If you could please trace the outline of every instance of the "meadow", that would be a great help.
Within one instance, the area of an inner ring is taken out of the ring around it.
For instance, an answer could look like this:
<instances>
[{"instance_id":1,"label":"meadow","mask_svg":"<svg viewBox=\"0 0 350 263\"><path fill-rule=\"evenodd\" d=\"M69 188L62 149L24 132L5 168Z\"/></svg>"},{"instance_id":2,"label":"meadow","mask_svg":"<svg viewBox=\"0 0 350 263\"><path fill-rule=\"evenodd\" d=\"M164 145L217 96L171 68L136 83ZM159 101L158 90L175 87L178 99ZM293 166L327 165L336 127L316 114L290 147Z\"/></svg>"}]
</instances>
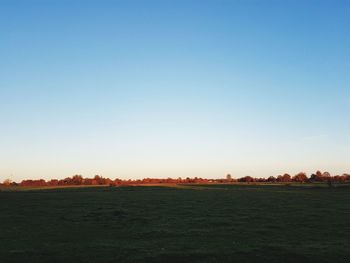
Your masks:
<instances>
[{"instance_id":1,"label":"meadow","mask_svg":"<svg viewBox=\"0 0 350 263\"><path fill-rule=\"evenodd\" d=\"M0 262L166 262L350 262L350 187L305 187L277 185L238 185L190 185L103 187L85 187L50 189L28 189L24 191L0 191Z\"/></svg>"}]
</instances>

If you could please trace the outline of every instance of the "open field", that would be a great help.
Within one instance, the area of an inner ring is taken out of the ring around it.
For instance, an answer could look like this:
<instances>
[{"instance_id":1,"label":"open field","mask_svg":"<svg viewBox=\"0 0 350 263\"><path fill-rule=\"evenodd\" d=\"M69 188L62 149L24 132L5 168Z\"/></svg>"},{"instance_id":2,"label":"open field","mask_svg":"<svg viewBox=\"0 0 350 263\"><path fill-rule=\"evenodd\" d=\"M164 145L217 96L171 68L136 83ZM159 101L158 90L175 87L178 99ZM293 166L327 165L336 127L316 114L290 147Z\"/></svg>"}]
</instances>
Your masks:
<instances>
[{"instance_id":1,"label":"open field","mask_svg":"<svg viewBox=\"0 0 350 263\"><path fill-rule=\"evenodd\" d=\"M350 187L339 187L331 189L324 188L258 185L175 185L171 187L145 186L131 187L86 187L51 189L31 189L31 191L0 191L0 262L173 262L350 262Z\"/></svg>"}]
</instances>

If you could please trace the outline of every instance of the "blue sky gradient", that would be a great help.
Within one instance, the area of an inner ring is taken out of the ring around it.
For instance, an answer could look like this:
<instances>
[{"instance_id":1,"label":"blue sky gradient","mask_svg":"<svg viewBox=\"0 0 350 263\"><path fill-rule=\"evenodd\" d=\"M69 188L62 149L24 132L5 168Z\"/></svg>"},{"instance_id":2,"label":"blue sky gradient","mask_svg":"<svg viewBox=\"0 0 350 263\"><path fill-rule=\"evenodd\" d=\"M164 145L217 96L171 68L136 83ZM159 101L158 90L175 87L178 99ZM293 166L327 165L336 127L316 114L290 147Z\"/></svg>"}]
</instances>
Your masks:
<instances>
[{"instance_id":1,"label":"blue sky gradient","mask_svg":"<svg viewBox=\"0 0 350 263\"><path fill-rule=\"evenodd\" d=\"M264 1L260 0L204 1L119 1L38 0L16 1L0 0L0 180L7 178L18 180L26 178L62 178L75 174L90 176L97 174L112 178L173 177L200 177L219 178L230 172L235 177L246 176L264 177L287 172L293 174L300 171L313 172L318 169L336 173L350 172L348 153L350 148L350 1Z\"/></svg>"}]
</instances>

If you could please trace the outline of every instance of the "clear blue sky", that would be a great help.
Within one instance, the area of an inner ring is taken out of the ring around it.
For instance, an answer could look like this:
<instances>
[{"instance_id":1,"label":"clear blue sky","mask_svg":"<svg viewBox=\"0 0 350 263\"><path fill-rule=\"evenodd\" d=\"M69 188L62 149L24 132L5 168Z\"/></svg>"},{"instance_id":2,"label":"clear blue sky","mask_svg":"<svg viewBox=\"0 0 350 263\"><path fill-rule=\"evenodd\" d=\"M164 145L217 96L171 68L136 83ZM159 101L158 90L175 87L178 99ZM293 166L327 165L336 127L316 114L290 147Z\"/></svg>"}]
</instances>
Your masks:
<instances>
[{"instance_id":1,"label":"clear blue sky","mask_svg":"<svg viewBox=\"0 0 350 263\"><path fill-rule=\"evenodd\" d=\"M304 171L309 173L319 169L335 173L350 172L349 148L350 142L350 2L333 0L325 1L269 1L265 0L199 1L124 1L26 0L20 1L0 0L0 180L7 178L18 180L26 178L63 178L77 173L88 177L98 174L113 178L172 177L200 177L219 178L230 172L234 177L249 175L259 177Z\"/></svg>"}]
</instances>

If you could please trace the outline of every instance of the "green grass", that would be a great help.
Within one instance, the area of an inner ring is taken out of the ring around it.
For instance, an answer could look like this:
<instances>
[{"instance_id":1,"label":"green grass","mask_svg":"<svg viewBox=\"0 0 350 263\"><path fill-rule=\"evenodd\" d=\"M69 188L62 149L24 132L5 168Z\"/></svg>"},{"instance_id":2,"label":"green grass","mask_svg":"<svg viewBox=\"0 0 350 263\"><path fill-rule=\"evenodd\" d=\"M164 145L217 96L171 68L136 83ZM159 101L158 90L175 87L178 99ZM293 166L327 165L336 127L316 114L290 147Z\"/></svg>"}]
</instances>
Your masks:
<instances>
[{"instance_id":1,"label":"green grass","mask_svg":"<svg viewBox=\"0 0 350 263\"><path fill-rule=\"evenodd\" d=\"M7 191L0 192L0 262L168 262L339 262L350 262L350 188L345 187L333 189L285 186L233 185L196 185L175 187L113 187L49 189L11 192Z\"/></svg>"}]
</instances>

